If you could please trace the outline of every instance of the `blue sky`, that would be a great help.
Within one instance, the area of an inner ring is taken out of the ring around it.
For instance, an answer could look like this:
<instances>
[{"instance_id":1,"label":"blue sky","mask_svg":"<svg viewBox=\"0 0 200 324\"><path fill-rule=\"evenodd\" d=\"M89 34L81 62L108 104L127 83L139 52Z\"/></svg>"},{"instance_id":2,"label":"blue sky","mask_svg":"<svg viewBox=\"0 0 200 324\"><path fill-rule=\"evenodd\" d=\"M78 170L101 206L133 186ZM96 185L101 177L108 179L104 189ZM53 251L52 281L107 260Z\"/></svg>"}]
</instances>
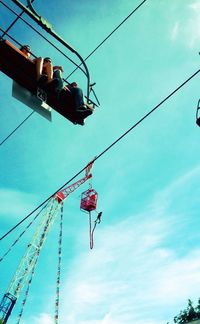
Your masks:
<instances>
[{"instance_id":1,"label":"blue sky","mask_svg":"<svg viewBox=\"0 0 200 324\"><path fill-rule=\"evenodd\" d=\"M196 303L199 296L200 273L199 194L200 165L199 136L200 129L195 124L196 105L200 95L200 76L197 75L132 132L94 163L92 184L99 194L98 209L103 211L103 218L95 233L95 248L89 251L87 215L79 211L80 193L88 188L87 183L69 197L64 206L64 227L63 260L60 312L60 323L83 324L166 324L186 306L188 297ZM163 99L199 68L200 12L200 0L148 0L117 32L88 59L87 64L101 105L87 121L84 127L73 125L54 111L52 124L36 113L7 141L0 147L0 198L1 236L61 186ZM55 30L85 58L141 1L100 0L102 1L35 0L34 6L53 26ZM50 233L42 252L21 323L53 324L56 271L58 220ZM1 73L1 116L0 139L1 141L32 111L11 97L11 80ZM73 71L74 67L37 35L19 21L11 30L11 36L15 37L22 43L29 43L37 56L51 56L56 65L62 64L65 78ZM1 295L3 295L35 229L35 224L1 264ZM24 224L0 243L2 252L6 251L18 234L22 232ZM5 30L14 17L0 4L1 27ZM86 84L81 72L77 71L71 76L70 81L77 81L85 91ZM14 324L20 307L20 300L13 312L9 323ZM5 2L18 12L18 8L9 0Z\"/></svg>"}]
</instances>

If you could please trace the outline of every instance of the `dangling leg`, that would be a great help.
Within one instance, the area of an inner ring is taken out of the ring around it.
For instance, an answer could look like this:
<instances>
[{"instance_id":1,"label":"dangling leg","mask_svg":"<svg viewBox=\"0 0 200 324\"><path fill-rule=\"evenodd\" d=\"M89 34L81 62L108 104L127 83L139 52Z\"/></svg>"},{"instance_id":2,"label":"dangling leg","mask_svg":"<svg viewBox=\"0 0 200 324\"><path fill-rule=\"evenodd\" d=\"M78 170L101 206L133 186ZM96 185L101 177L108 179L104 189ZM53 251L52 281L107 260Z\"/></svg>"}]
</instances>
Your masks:
<instances>
[{"instance_id":1,"label":"dangling leg","mask_svg":"<svg viewBox=\"0 0 200 324\"><path fill-rule=\"evenodd\" d=\"M71 91L74 97L76 108L77 111L87 110L91 111L92 114L93 110L93 107L87 103L84 102L83 91L78 87L70 87L70 91Z\"/></svg>"},{"instance_id":2,"label":"dangling leg","mask_svg":"<svg viewBox=\"0 0 200 324\"><path fill-rule=\"evenodd\" d=\"M53 75L53 79L57 79L57 85L55 86L55 90L58 94L63 88L63 83L62 74L60 70L59 69L55 69L57 70L54 70Z\"/></svg>"},{"instance_id":3,"label":"dangling leg","mask_svg":"<svg viewBox=\"0 0 200 324\"><path fill-rule=\"evenodd\" d=\"M85 107L83 96L83 92L82 89L81 89L77 87L70 87L70 90L74 97L75 104L76 108L76 110L78 110Z\"/></svg>"},{"instance_id":4,"label":"dangling leg","mask_svg":"<svg viewBox=\"0 0 200 324\"><path fill-rule=\"evenodd\" d=\"M77 113L78 114L76 122L81 125L84 125L84 119L90 115L92 114L92 110L88 107L87 106L84 102L83 93L82 89L81 89L77 87L70 87L70 90L74 98L75 106L75 110Z\"/></svg>"}]
</instances>

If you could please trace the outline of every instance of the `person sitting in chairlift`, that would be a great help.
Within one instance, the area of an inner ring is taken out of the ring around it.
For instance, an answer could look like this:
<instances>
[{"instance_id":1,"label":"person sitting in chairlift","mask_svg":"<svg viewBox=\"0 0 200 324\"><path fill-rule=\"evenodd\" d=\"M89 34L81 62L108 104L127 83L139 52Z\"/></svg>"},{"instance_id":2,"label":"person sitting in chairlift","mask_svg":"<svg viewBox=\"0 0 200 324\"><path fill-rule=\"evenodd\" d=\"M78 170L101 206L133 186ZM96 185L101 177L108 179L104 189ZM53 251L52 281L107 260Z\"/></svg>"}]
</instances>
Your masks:
<instances>
[{"instance_id":1,"label":"person sitting in chairlift","mask_svg":"<svg viewBox=\"0 0 200 324\"><path fill-rule=\"evenodd\" d=\"M38 81L41 75L42 69L43 59L40 57L33 59L31 59L31 49L29 45L23 45L20 49L20 51L24 54L26 58L30 59L31 61L35 63L36 69L36 78Z\"/></svg>"},{"instance_id":2,"label":"person sitting in chairlift","mask_svg":"<svg viewBox=\"0 0 200 324\"><path fill-rule=\"evenodd\" d=\"M62 75L63 70L62 66L53 66L51 58L47 57L43 59L42 57L38 57L32 60L36 66L36 77L38 86L47 91L52 91L56 94L57 99L60 103L65 105L65 102L67 102L67 96L71 93L74 100L75 107L75 111L79 113L80 117L77 122L79 124L84 125L83 119L89 115L93 113L93 106L88 104L84 102L84 98L82 89L78 87L77 83L74 82L65 86L63 82ZM20 49L26 57L30 59L31 55L31 49L29 45L23 45Z\"/></svg>"},{"instance_id":3,"label":"person sitting in chairlift","mask_svg":"<svg viewBox=\"0 0 200 324\"><path fill-rule=\"evenodd\" d=\"M70 93L74 99L75 109L75 111L81 114L83 118L93 113L93 106L88 104L84 102L84 98L82 89L77 86L79 85L75 82L72 83L64 86L62 75L63 70L62 66L53 66L52 63L51 58L47 57L45 57L43 62L43 66L42 73L39 83L45 82L45 77L47 82L48 83L44 84L44 89L51 81L54 87L50 89L55 92L56 95L59 102L65 105L66 105L67 101L67 97ZM80 118L79 122L83 123ZM42 83L41 86L42 88Z\"/></svg>"},{"instance_id":4,"label":"person sitting in chairlift","mask_svg":"<svg viewBox=\"0 0 200 324\"><path fill-rule=\"evenodd\" d=\"M29 59L31 59L31 61L35 63L36 69L36 79L38 83L39 86L43 86L43 87L51 83L53 80L54 79L53 72L54 69L60 69L63 73L63 70L61 66L57 66L53 67L50 58L47 58L43 59L42 57L38 57L34 59L32 59L31 58L31 49L29 45L23 45L20 49L21 52Z\"/></svg>"}]
</instances>

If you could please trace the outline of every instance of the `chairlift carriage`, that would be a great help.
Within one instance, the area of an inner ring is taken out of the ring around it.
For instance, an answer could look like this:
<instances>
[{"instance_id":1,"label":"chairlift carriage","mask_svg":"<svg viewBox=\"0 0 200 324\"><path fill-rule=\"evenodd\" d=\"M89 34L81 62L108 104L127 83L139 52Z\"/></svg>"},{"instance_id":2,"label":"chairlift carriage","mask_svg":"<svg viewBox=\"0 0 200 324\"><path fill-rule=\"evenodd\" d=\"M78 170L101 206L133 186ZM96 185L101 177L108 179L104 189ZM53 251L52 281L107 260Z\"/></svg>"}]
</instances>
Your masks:
<instances>
[{"instance_id":1,"label":"chairlift carriage","mask_svg":"<svg viewBox=\"0 0 200 324\"><path fill-rule=\"evenodd\" d=\"M75 108L75 99L71 92L63 88L60 99L53 90L53 83L44 88L39 85L38 84L36 76L36 69L34 61L30 59L12 43L8 40L1 37L0 40L0 70L13 80L12 96L17 99L37 112L50 121L51 121L51 112L52 108L70 121L75 124L79 124L79 120L83 120L93 113L90 109L77 112ZM87 78L87 102L97 106L89 97L90 89L90 78L88 69L84 61L78 53L53 31L46 22L41 21L41 17L31 8L31 10L24 6L18 1L13 0L21 8L49 33L63 45L78 56L85 69L85 72L81 67L81 69L85 74Z\"/></svg>"},{"instance_id":2,"label":"chairlift carriage","mask_svg":"<svg viewBox=\"0 0 200 324\"><path fill-rule=\"evenodd\" d=\"M200 98L198 101L196 113L196 123L200 128Z\"/></svg>"},{"instance_id":3,"label":"chairlift carriage","mask_svg":"<svg viewBox=\"0 0 200 324\"><path fill-rule=\"evenodd\" d=\"M74 108L74 99L70 92L63 89L63 93L65 100L62 102L58 101L56 95L52 90L51 86L44 91L44 90L37 86L36 73L35 65L33 61L25 56L22 52L9 41L2 39L0 41L0 70L12 79L13 79L13 83L12 94L14 97L33 109L49 120L51 120L51 108L55 109L59 113L72 122L75 123L78 118L78 114L76 112ZM88 116L92 113L89 111Z\"/></svg>"}]
</instances>

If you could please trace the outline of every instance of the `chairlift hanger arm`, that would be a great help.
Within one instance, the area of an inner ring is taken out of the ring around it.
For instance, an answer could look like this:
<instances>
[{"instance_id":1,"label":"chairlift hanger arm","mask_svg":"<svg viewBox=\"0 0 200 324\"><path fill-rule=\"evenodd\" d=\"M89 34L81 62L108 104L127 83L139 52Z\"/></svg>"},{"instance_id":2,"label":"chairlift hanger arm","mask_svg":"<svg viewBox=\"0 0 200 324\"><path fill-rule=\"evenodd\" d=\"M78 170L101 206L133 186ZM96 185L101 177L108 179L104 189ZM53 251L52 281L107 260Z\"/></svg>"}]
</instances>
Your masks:
<instances>
[{"instance_id":1,"label":"chairlift hanger arm","mask_svg":"<svg viewBox=\"0 0 200 324\"><path fill-rule=\"evenodd\" d=\"M87 82L87 96L89 99L89 94L90 78L89 71L86 64L84 60L79 53L62 38L53 30L51 25L42 17L38 15L34 9L33 10L33 11L28 8L24 5L18 0L12 0L12 2L13 2L19 7L28 15L38 24L63 45L66 47L77 56L80 60L84 67L86 72ZM29 5L31 4L30 1L28 0ZM31 6L31 8L33 8L32 5Z\"/></svg>"},{"instance_id":2,"label":"chairlift hanger arm","mask_svg":"<svg viewBox=\"0 0 200 324\"><path fill-rule=\"evenodd\" d=\"M32 5L33 0L32 2L32 0L27 0L27 7L29 7L34 14L40 18L41 18L34 9Z\"/></svg>"},{"instance_id":3,"label":"chairlift hanger arm","mask_svg":"<svg viewBox=\"0 0 200 324\"><path fill-rule=\"evenodd\" d=\"M79 65L77 64L72 60L62 51L54 44L37 30L28 22L22 18L23 17L19 15L12 9L3 2L0 0L1 5L2 4L11 12L19 19L21 20L28 26L45 40L51 45L66 58L78 68L86 75L86 73L84 69L82 69L80 63ZM3 33L1 37L2 37L5 35L6 35L21 47L22 45L6 31L1 28L0 29L2 33ZM32 54L36 59L36 57L32 52ZM67 82L64 78L63 80L66 82ZM33 3L34 0L32 0Z\"/></svg>"}]
</instances>

